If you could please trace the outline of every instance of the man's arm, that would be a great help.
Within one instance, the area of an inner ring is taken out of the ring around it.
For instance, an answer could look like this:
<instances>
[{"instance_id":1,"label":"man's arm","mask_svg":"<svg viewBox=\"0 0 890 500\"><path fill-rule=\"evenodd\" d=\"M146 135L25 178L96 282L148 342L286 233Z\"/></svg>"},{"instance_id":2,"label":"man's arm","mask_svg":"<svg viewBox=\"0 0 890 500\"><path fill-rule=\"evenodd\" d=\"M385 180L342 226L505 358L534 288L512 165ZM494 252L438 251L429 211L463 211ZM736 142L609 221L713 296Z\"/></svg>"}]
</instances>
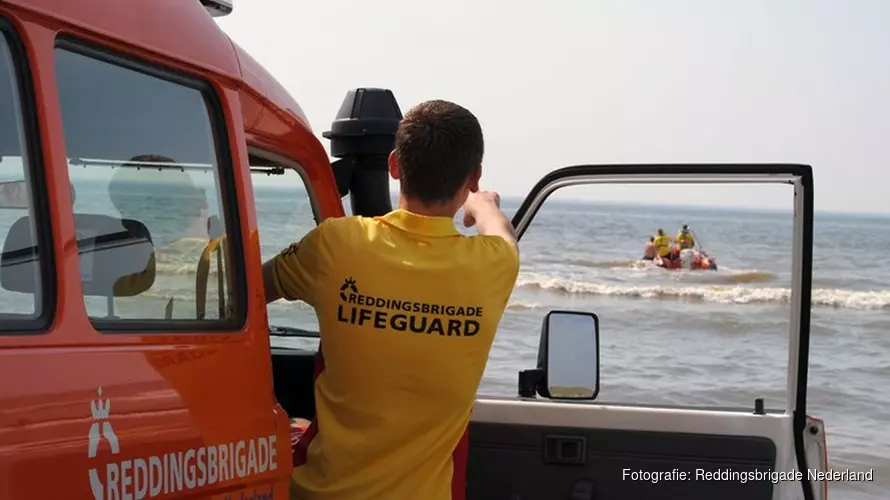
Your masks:
<instances>
[{"instance_id":1,"label":"man's arm","mask_svg":"<svg viewBox=\"0 0 890 500\"><path fill-rule=\"evenodd\" d=\"M283 297L275 283L276 276L275 271L276 260L279 256L276 256L263 264L262 268L263 284L267 304L273 302Z\"/></svg>"},{"instance_id":2,"label":"man's arm","mask_svg":"<svg viewBox=\"0 0 890 500\"><path fill-rule=\"evenodd\" d=\"M323 272L322 224L305 235L300 242L294 243L264 264L262 269L263 285L267 303L283 298L290 301L301 300L311 305L315 306L315 291L317 287L317 281Z\"/></svg>"},{"instance_id":3,"label":"man's arm","mask_svg":"<svg viewBox=\"0 0 890 500\"><path fill-rule=\"evenodd\" d=\"M495 206L491 206L478 211L475 215L478 230L479 234L484 235L501 237L518 249L518 245L514 227L512 223L500 209Z\"/></svg>"}]
</instances>

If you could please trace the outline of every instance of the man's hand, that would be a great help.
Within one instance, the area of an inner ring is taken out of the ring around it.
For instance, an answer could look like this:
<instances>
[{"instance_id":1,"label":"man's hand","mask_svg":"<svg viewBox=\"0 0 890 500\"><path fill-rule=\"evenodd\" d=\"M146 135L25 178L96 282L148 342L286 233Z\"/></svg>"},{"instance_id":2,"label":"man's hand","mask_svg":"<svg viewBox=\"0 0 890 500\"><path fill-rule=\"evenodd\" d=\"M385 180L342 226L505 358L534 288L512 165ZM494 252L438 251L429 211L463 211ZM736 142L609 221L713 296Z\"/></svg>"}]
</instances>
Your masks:
<instances>
[{"instance_id":1,"label":"man's hand","mask_svg":"<svg viewBox=\"0 0 890 500\"><path fill-rule=\"evenodd\" d=\"M481 191L474 193L470 193L464 205L464 225L468 227L477 226L480 235L498 236L503 238L515 246L517 245L514 229L511 222L500 209L500 197L496 192Z\"/></svg>"},{"instance_id":2,"label":"man's hand","mask_svg":"<svg viewBox=\"0 0 890 500\"><path fill-rule=\"evenodd\" d=\"M471 227L476 224L478 213L482 212L484 217L486 212L496 212L500 213L500 198L498 192L488 191L479 191L474 193L470 193L464 205L464 218L463 222L465 227Z\"/></svg>"}]
</instances>

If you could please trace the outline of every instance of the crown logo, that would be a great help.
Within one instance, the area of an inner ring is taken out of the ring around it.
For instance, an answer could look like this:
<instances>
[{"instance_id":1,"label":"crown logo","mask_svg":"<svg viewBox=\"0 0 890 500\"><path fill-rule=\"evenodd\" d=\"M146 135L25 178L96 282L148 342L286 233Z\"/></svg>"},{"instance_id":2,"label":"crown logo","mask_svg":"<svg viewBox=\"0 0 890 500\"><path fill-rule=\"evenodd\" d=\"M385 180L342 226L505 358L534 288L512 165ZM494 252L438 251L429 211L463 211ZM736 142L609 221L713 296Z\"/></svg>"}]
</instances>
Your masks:
<instances>
[{"instance_id":1,"label":"crown logo","mask_svg":"<svg viewBox=\"0 0 890 500\"><path fill-rule=\"evenodd\" d=\"M109 399L102 400L102 389L100 386L97 391L99 398L90 402L90 407L93 421L90 427L88 437L89 446L88 455L91 459L96 456L100 440L103 438L108 442L113 454L119 453L119 446L118 439L108 418L110 414L111 403Z\"/></svg>"},{"instance_id":2,"label":"crown logo","mask_svg":"<svg viewBox=\"0 0 890 500\"><path fill-rule=\"evenodd\" d=\"M356 284L356 282L353 278L349 277L344 280L344 284L340 288L340 296L343 301L348 301L348 296L346 292L348 291L352 294L358 294L358 290Z\"/></svg>"},{"instance_id":3,"label":"crown logo","mask_svg":"<svg viewBox=\"0 0 890 500\"><path fill-rule=\"evenodd\" d=\"M102 400L102 388L98 387L98 393L99 399L90 401L90 404L92 416L94 420L102 420L107 419L110 413L110 400Z\"/></svg>"}]
</instances>

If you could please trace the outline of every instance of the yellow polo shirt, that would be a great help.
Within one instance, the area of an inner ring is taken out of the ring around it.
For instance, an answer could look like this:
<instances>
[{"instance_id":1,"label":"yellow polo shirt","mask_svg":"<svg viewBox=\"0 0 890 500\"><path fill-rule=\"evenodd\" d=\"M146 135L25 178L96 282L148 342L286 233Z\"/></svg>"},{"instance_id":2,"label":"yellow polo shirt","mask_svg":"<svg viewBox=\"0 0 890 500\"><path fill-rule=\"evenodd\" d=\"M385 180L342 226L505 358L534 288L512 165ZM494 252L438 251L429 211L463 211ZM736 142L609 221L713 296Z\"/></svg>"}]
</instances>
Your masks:
<instances>
[{"instance_id":1,"label":"yellow polo shirt","mask_svg":"<svg viewBox=\"0 0 890 500\"><path fill-rule=\"evenodd\" d=\"M694 240L690 232L684 233L681 231L676 234L675 240L681 248L689 247L691 248L694 244Z\"/></svg>"},{"instance_id":2,"label":"yellow polo shirt","mask_svg":"<svg viewBox=\"0 0 890 500\"><path fill-rule=\"evenodd\" d=\"M288 300L303 300L314 307L319 320L321 343L315 390L317 415L294 454L292 497L303 500L340 500L400 499L446 500L465 498L466 429L493 339L519 271L518 251L501 237L461 235L450 218L422 216L398 209L380 218L349 217L329 219L275 258L274 277L279 293Z\"/></svg>"},{"instance_id":3,"label":"yellow polo shirt","mask_svg":"<svg viewBox=\"0 0 890 500\"><path fill-rule=\"evenodd\" d=\"M660 236L655 236L653 243L657 250L659 256L667 256L670 252L670 238L664 234Z\"/></svg>"}]
</instances>

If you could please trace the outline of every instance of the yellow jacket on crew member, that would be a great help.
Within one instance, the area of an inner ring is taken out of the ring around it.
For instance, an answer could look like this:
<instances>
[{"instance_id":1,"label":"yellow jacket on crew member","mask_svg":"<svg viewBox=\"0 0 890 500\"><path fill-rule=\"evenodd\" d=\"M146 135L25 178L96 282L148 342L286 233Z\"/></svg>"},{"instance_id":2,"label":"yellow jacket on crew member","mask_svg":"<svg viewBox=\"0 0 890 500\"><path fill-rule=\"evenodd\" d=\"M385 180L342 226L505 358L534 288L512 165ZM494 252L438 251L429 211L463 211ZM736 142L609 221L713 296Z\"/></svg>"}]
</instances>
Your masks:
<instances>
[{"instance_id":1,"label":"yellow jacket on crew member","mask_svg":"<svg viewBox=\"0 0 890 500\"><path fill-rule=\"evenodd\" d=\"M462 236L451 218L423 216L397 209L380 218L349 217L326 220L300 242L283 251L273 262L274 283L280 295L289 300L303 300L315 308L319 321L321 358L315 384L316 417L295 450L292 494L301 500L432 499L463 498L467 428L477 389L499 323L518 274L519 262L517 247L500 236Z\"/></svg>"},{"instance_id":2,"label":"yellow jacket on crew member","mask_svg":"<svg viewBox=\"0 0 890 500\"><path fill-rule=\"evenodd\" d=\"M653 244L656 248L658 252L658 255L662 257L667 256L670 252L670 237L666 235L656 235L654 238Z\"/></svg>"}]
</instances>

